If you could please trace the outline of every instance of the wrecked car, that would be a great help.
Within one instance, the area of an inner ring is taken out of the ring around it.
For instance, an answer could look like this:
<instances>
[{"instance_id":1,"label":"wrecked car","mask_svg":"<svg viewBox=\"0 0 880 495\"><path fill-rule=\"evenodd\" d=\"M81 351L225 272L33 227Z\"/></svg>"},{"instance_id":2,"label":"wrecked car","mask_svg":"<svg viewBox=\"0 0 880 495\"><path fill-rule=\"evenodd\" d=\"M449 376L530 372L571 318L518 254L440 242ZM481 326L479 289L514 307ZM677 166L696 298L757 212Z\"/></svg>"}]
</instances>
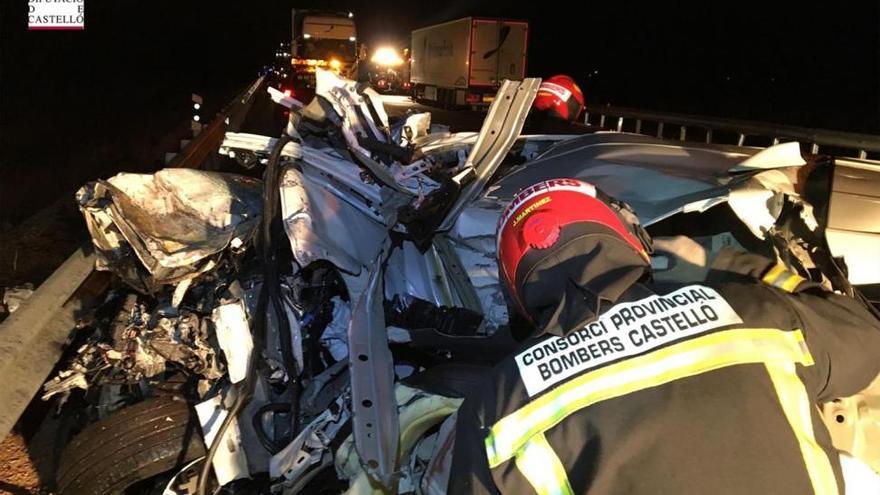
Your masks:
<instances>
[{"instance_id":1,"label":"wrecked car","mask_svg":"<svg viewBox=\"0 0 880 495\"><path fill-rule=\"evenodd\" d=\"M802 276L854 297L862 297L846 267L859 266L859 283L878 283L869 249L860 244L831 249L825 234L836 214L830 178L837 170L832 159L802 155L798 143L785 143L765 149L672 142L635 134L592 132L581 135L521 135L540 80L504 81L478 133L451 133L431 122L430 114L410 112L392 124L373 89L318 70L316 97L308 106L270 89L274 100L293 111L280 138L228 132L219 152L262 174L262 181L236 175L173 169L150 175L124 174L85 186L77 195L103 269L115 273L117 281L103 305L75 332L70 360L45 386L45 399L55 398L74 433L62 456L57 485L62 493L111 493L131 486L158 487L168 494L248 490L277 493L350 492L445 493L456 408L484 370L510 351L524 332L499 285L495 254L495 228L502 210L540 180L570 177L590 182L630 205L654 239L653 266L657 280L698 281L721 248L730 247L778 259ZM828 418L850 415L848 439L857 433L862 399L835 405ZM861 441L841 449L880 468ZM109 441L121 445L117 452L98 448Z\"/></svg>"}]
</instances>

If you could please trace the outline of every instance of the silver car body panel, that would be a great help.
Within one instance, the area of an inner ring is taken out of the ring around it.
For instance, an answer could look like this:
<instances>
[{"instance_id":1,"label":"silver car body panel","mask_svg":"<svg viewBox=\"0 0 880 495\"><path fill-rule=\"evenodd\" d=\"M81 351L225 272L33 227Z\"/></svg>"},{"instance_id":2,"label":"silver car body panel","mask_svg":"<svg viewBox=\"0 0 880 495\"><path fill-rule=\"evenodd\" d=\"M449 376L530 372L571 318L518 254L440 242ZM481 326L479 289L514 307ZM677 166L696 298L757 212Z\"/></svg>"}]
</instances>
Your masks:
<instances>
[{"instance_id":1,"label":"silver car body panel","mask_svg":"<svg viewBox=\"0 0 880 495\"><path fill-rule=\"evenodd\" d=\"M501 86L489 110L480 132L468 157L465 168L473 168L476 178L464 188L443 221L438 230L443 231L449 230L462 210L482 192L518 137L537 93L541 80L536 78L526 78L521 82L506 80Z\"/></svg>"},{"instance_id":2,"label":"silver car body panel","mask_svg":"<svg viewBox=\"0 0 880 495\"><path fill-rule=\"evenodd\" d=\"M540 81L528 79L522 83L507 82L502 87L479 135L468 133L419 136L413 141L427 157L454 153L473 174L426 249L421 250L408 240L392 245L389 230L406 231L396 223L396 208L414 197L403 193L392 173L378 178L390 188L363 180L362 168L335 150L300 146L297 167L289 166L281 187L283 218L295 257L303 265L323 258L339 267L354 305L348 329L349 365L351 372L353 436L362 468L373 480L388 488L394 486L400 429L394 395L394 364L389 345L382 301L404 293L441 306L458 306L480 311L484 317L483 332L490 333L508 322L507 304L500 286L495 258L495 229L500 212L517 192L541 180L566 176L592 182L607 193L632 205L646 226L681 212L704 211L727 201L744 222L758 237L778 215L773 201L779 197L774 181L788 189L778 177L763 182L755 177L757 172L772 173L776 167L799 166L791 145L761 153L756 149L671 143L640 135L605 133L580 136L518 136ZM355 130L383 134L362 107L358 119L343 118L343 134L362 164L370 154L353 140ZM343 115L370 99L373 106L382 105L368 95L355 96L353 87L333 86L328 98ZM264 156L271 149L272 139L233 134L227 137L228 150L243 145ZM518 139L527 163L503 171L500 180L490 183ZM297 149L285 150L282 155L295 155Z\"/></svg>"},{"instance_id":3,"label":"silver car body panel","mask_svg":"<svg viewBox=\"0 0 880 495\"><path fill-rule=\"evenodd\" d=\"M353 311L348 333L349 345L349 364L351 380L353 432L362 467L377 482L388 488L393 485L399 439L399 426L394 391L395 376L392 357L388 344L383 305L383 274L390 244L389 238L374 258L366 288L361 294Z\"/></svg>"}]
</instances>

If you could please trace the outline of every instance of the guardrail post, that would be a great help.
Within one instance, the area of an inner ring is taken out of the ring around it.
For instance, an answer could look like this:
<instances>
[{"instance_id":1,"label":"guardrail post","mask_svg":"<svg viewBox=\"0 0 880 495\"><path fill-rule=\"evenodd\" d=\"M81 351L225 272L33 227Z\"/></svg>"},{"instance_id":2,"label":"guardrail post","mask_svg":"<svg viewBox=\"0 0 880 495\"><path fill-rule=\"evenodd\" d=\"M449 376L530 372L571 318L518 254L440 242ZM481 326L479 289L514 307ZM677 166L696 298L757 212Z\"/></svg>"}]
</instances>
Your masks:
<instances>
[{"instance_id":1,"label":"guardrail post","mask_svg":"<svg viewBox=\"0 0 880 495\"><path fill-rule=\"evenodd\" d=\"M604 127L605 123L606 116L603 113L600 117L599 127Z\"/></svg>"},{"instance_id":2,"label":"guardrail post","mask_svg":"<svg viewBox=\"0 0 880 495\"><path fill-rule=\"evenodd\" d=\"M663 133L664 123L662 122L658 122L657 135L657 137L662 139L663 137Z\"/></svg>"},{"instance_id":3,"label":"guardrail post","mask_svg":"<svg viewBox=\"0 0 880 495\"><path fill-rule=\"evenodd\" d=\"M777 137L774 137L772 143L773 146L778 145L780 141L781 140Z\"/></svg>"},{"instance_id":4,"label":"guardrail post","mask_svg":"<svg viewBox=\"0 0 880 495\"><path fill-rule=\"evenodd\" d=\"M742 133L739 133L738 137L737 146L743 146L746 135Z\"/></svg>"},{"instance_id":5,"label":"guardrail post","mask_svg":"<svg viewBox=\"0 0 880 495\"><path fill-rule=\"evenodd\" d=\"M861 149L858 152L858 158L861 159L865 159L867 158L867 154L865 150Z\"/></svg>"},{"instance_id":6,"label":"guardrail post","mask_svg":"<svg viewBox=\"0 0 880 495\"><path fill-rule=\"evenodd\" d=\"M711 144L712 143L713 131L711 128L708 128L706 133L706 137L705 141L707 144Z\"/></svg>"},{"instance_id":7,"label":"guardrail post","mask_svg":"<svg viewBox=\"0 0 880 495\"><path fill-rule=\"evenodd\" d=\"M617 132L621 132L622 131L623 123L623 117L619 117L617 123Z\"/></svg>"},{"instance_id":8,"label":"guardrail post","mask_svg":"<svg viewBox=\"0 0 880 495\"><path fill-rule=\"evenodd\" d=\"M635 132L636 134L640 134L641 132L642 119L636 119Z\"/></svg>"},{"instance_id":9,"label":"guardrail post","mask_svg":"<svg viewBox=\"0 0 880 495\"><path fill-rule=\"evenodd\" d=\"M191 96L191 100L193 104L193 115L191 119L191 128L193 137L196 137L200 133L204 126L201 120L201 115L200 111L204 103L203 98L199 95L192 93Z\"/></svg>"},{"instance_id":10,"label":"guardrail post","mask_svg":"<svg viewBox=\"0 0 880 495\"><path fill-rule=\"evenodd\" d=\"M680 133L679 137L680 141L685 141L686 137L686 126L682 125L680 128Z\"/></svg>"},{"instance_id":11,"label":"guardrail post","mask_svg":"<svg viewBox=\"0 0 880 495\"><path fill-rule=\"evenodd\" d=\"M812 143L811 148L811 154L818 154L819 150L819 145L816 143Z\"/></svg>"},{"instance_id":12,"label":"guardrail post","mask_svg":"<svg viewBox=\"0 0 880 495\"><path fill-rule=\"evenodd\" d=\"M167 168L201 168L210 167L210 157L215 153L222 142L228 127L236 129L243 119L253 103L253 96L263 83L265 77L259 77L250 85L220 110L210 124L202 126L202 122L191 121L191 124L199 124L200 133L194 132L194 139L190 142L167 164Z\"/></svg>"},{"instance_id":13,"label":"guardrail post","mask_svg":"<svg viewBox=\"0 0 880 495\"><path fill-rule=\"evenodd\" d=\"M585 125L589 125L589 115L591 115L587 112L585 112L584 117L584 123Z\"/></svg>"}]
</instances>

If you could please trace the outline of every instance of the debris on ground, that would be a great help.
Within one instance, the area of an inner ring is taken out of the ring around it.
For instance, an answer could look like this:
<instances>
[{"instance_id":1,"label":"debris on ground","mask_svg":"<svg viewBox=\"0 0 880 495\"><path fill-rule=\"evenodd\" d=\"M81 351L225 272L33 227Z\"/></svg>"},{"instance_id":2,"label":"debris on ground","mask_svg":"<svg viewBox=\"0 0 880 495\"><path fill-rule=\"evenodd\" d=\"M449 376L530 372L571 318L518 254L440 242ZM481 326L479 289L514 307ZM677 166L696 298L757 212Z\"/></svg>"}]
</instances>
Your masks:
<instances>
[{"instance_id":1,"label":"debris on ground","mask_svg":"<svg viewBox=\"0 0 880 495\"><path fill-rule=\"evenodd\" d=\"M76 196L98 254L97 268L117 276L103 303L74 330L67 357L44 387L44 397L85 424L110 417L114 411L150 397L172 395L193 406L210 450L202 465L180 466L166 493L185 485L205 490L211 470L222 483L259 483L274 493L293 494L319 486L434 494L445 490L455 410L466 392L466 382L517 345L518 322L511 319L495 261L495 229L504 207L529 195L526 187L548 177L576 177L591 181L633 205L658 242L653 262L660 280L697 276L723 247L757 246L768 255L788 260L803 275L842 291L852 288L839 273L823 272L831 257L815 242L813 209L795 191L791 177L768 166L755 150L702 150L674 155L667 143L642 136L591 134L583 136L519 136L540 81L504 82L479 134L439 132L428 114L411 114L391 125L375 91L319 68L315 100L300 110L292 107L289 126L280 138L228 132L220 151L252 168L265 164L263 179L184 169L167 169L151 175L124 174L85 185ZM780 167L801 167L790 149L772 155L787 157Z\"/></svg>"},{"instance_id":2,"label":"debris on ground","mask_svg":"<svg viewBox=\"0 0 880 495\"><path fill-rule=\"evenodd\" d=\"M28 283L19 286L0 288L0 294L2 294L2 299L0 299L0 315L13 313L20 307L21 303L27 299L33 294L34 290L33 284Z\"/></svg>"},{"instance_id":3,"label":"debris on ground","mask_svg":"<svg viewBox=\"0 0 880 495\"><path fill-rule=\"evenodd\" d=\"M136 294L128 294L121 310L108 332L96 331L90 339L77 350L77 357L69 366L44 385L43 401L59 393L67 395L75 388L86 390L99 373L103 379L134 383L163 374L170 365L210 380L216 380L224 374L225 370L218 360L218 352L209 328L210 321L188 310L168 311L164 307L150 313L144 304L140 303Z\"/></svg>"},{"instance_id":4,"label":"debris on ground","mask_svg":"<svg viewBox=\"0 0 880 495\"><path fill-rule=\"evenodd\" d=\"M6 493L16 495L30 494L35 495L41 493L41 480L35 463L32 459L24 438L20 433L14 431L0 442L0 466L4 466L0 471L0 493Z\"/></svg>"}]
</instances>

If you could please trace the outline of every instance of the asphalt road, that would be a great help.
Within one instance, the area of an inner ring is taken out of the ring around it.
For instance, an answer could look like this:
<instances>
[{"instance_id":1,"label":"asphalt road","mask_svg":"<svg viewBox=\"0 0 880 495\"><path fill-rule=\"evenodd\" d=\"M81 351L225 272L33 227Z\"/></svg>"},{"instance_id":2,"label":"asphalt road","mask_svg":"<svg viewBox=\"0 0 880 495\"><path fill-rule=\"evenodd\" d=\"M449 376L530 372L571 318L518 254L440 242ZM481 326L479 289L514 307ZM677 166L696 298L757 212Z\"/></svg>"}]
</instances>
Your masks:
<instances>
[{"instance_id":1,"label":"asphalt road","mask_svg":"<svg viewBox=\"0 0 880 495\"><path fill-rule=\"evenodd\" d=\"M409 110L421 112L430 112L432 123L450 126L450 132L475 131L479 130L485 117L485 112L481 111L444 109L430 106L415 102L409 96L383 95L382 101L390 120L399 117Z\"/></svg>"},{"instance_id":2,"label":"asphalt road","mask_svg":"<svg viewBox=\"0 0 880 495\"><path fill-rule=\"evenodd\" d=\"M254 101L238 132L243 132L273 136L279 135L283 128L285 116L285 108L273 102L263 86L254 97Z\"/></svg>"},{"instance_id":3,"label":"asphalt road","mask_svg":"<svg viewBox=\"0 0 880 495\"><path fill-rule=\"evenodd\" d=\"M382 101L391 122L404 115L407 111L430 112L432 123L449 126L451 132L480 131L486 112L461 109L443 109L414 102L409 96L382 95ZM239 131L274 136L281 132L285 120L284 108L272 102L267 93L263 92L257 96L252 108ZM530 118L525 125L524 133L534 134L538 133L557 134L582 134L596 129L585 126L559 121Z\"/></svg>"},{"instance_id":4,"label":"asphalt road","mask_svg":"<svg viewBox=\"0 0 880 495\"><path fill-rule=\"evenodd\" d=\"M390 120L394 121L410 110L422 112L427 111L432 112L432 122L450 126L451 132L466 131L478 131L485 116L485 112L477 112L466 110L451 110L429 107L412 101L409 97L392 95L382 95L383 104ZM240 132L244 132L268 135L278 135L283 127L286 116L283 107L271 101L267 93L261 92L256 98L252 107L241 127Z\"/></svg>"},{"instance_id":5,"label":"asphalt road","mask_svg":"<svg viewBox=\"0 0 880 495\"><path fill-rule=\"evenodd\" d=\"M402 115L408 110L432 112L432 122L449 126L451 132L472 131L479 131L486 116L486 110L477 111L462 109L446 109L425 105L414 101L407 96L383 95L383 103L390 118ZM539 115L532 113L527 120L523 129L523 134L582 134L596 131L597 127L544 118Z\"/></svg>"}]
</instances>

